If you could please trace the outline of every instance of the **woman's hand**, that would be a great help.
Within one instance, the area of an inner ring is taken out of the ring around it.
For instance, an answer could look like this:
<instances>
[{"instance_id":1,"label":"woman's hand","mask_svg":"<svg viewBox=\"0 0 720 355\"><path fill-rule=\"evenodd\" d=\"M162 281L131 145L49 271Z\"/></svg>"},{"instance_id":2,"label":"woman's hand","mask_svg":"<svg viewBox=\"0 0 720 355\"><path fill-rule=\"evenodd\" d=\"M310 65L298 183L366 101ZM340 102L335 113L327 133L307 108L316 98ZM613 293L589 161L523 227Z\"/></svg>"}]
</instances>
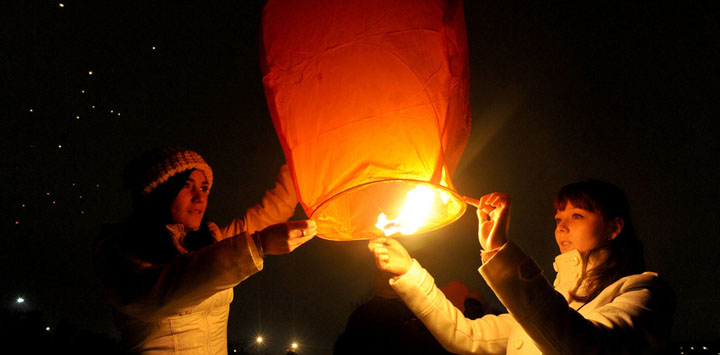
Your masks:
<instances>
[{"instance_id":1,"label":"woman's hand","mask_svg":"<svg viewBox=\"0 0 720 355\"><path fill-rule=\"evenodd\" d=\"M293 221L272 225L262 230L259 236L264 254L276 255L289 253L298 247L314 237L317 232L317 226L315 221L309 220L304 220L300 221Z\"/></svg>"},{"instance_id":2,"label":"woman's hand","mask_svg":"<svg viewBox=\"0 0 720 355\"><path fill-rule=\"evenodd\" d=\"M378 269L390 272L399 275L405 274L409 269L412 264L412 259L406 249L397 241L391 238L380 237L369 241L368 247L375 257L376 265Z\"/></svg>"},{"instance_id":3,"label":"woman's hand","mask_svg":"<svg viewBox=\"0 0 720 355\"><path fill-rule=\"evenodd\" d=\"M510 218L510 210L511 200L509 194L495 192L482 197L478 206L477 211L479 222L478 236L481 247L485 250L489 251L503 246L507 240Z\"/></svg>"}]
</instances>

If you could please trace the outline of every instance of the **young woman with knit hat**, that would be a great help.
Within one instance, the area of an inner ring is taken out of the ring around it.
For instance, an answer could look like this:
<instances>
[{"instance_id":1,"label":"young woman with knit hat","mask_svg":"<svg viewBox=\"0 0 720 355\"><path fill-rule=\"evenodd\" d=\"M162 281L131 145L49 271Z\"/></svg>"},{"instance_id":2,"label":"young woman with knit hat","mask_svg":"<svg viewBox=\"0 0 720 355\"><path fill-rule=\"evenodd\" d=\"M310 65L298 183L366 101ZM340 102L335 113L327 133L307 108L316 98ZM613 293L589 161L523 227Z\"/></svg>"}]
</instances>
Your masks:
<instances>
[{"instance_id":1,"label":"young woman with knit hat","mask_svg":"<svg viewBox=\"0 0 720 355\"><path fill-rule=\"evenodd\" d=\"M294 214L297 199L287 166L282 166L274 188L266 193L261 203L248 209L243 217L237 218L223 229L206 219L205 214L209 193L213 183L213 174L209 165L195 152L173 147L165 147L145 153L126 167L124 179L133 199L134 215L123 223L104 226L95 246L94 263L101 287L113 309L116 326L121 333L123 350L132 353L179 353L206 354L227 353L227 322L234 286L263 268L263 255L288 253L315 236L316 228L314 221L285 222Z\"/></svg>"},{"instance_id":2,"label":"young woman with knit hat","mask_svg":"<svg viewBox=\"0 0 720 355\"><path fill-rule=\"evenodd\" d=\"M556 280L550 284L535 261L508 237L510 214L510 195L495 192L480 199L477 212L479 223L478 237L482 248L480 273L509 312L501 315L488 315L472 320L468 319L439 292L432 277L396 240L380 238L370 241L369 248L375 257L378 268L398 275L389 281L393 288L447 350L458 354L649 354L662 353L669 338L675 304L674 293L656 273L645 271L642 247L631 222L628 203L623 191L611 184L595 180L571 183L563 187L555 198L555 241L561 253L555 260Z\"/></svg>"}]
</instances>

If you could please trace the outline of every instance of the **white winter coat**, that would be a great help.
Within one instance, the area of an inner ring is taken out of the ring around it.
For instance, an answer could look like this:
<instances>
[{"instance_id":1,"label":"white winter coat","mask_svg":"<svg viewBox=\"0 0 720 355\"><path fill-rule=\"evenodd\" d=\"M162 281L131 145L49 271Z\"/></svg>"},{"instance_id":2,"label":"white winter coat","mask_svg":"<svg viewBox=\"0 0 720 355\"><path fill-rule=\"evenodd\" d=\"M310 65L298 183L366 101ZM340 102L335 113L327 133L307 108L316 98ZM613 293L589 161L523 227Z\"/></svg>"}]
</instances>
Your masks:
<instances>
[{"instance_id":1,"label":"white winter coat","mask_svg":"<svg viewBox=\"0 0 720 355\"><path fill-rule=\"evenodd\" d=\"M183 243L185 232L182 224L167 225L168 234L172 239L168 252L179 255L167 263L153 263L132 252L127 243L133 232L133 226L126 223L111 226L105 229L101 235L95 251L95 264L102 288L114 311L116 328L121 332L124 350L130 353L155 354L227 354L227 324L230 304L233 298L233 287L263 268L263 260L250 234L270 225L287 221L294 213L297 200L287 165L283 166L276 182L274 189L267 191L261 203L248 209L244 217L237 218L222 230L212 223L208 224L215 243L188 253Z\"/></svg>"},{"instance_id":2,"label":"white winter coat","mask_svg":"<svg viewBox=\"0 0 720 355\"><path fill-rule=\"evenodd\" d=\"M513 242L509 242L478 270L510 314L490 315L474 320L469 320L445 298L435 285L432 276L415 260L406 274L391 281L391 285L411 309L448 351L464 354L640 354L661 352L669 338L675 304L674 293L655 273L649 272L623 277L603 290L598 296L586 304L575 302L568 304L568 292L574 288L580 277L584 263L578 251L568 252L557 257L554 265L558 271L553 290L536 263Z\"/></svg>"}]
</instances>

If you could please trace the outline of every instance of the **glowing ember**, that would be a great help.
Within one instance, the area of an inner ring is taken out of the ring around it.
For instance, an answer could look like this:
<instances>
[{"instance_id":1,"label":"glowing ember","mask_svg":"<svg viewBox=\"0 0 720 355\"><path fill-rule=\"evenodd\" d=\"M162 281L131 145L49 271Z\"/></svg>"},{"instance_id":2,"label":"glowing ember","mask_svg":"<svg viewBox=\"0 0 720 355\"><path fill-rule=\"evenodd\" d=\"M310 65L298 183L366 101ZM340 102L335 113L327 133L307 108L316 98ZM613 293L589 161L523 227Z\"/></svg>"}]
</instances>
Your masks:
<instances>
[{"instance_id":1,"label":"glowing ember","mask_svg":"<svg viewBox=\"0 0 720 355\"><path fill-rule=\"evenodd\" d=\"M433 189L427 186L421 185L407 193L406 201L400 214L396 219L388 220L386 215L382 212L378 217L376 227L382 230L388 236L400 233L407 235L415 233L423 225L425 220L431 211L432 205L434 198L434 193Z\"/></svg>"}]
</instances>

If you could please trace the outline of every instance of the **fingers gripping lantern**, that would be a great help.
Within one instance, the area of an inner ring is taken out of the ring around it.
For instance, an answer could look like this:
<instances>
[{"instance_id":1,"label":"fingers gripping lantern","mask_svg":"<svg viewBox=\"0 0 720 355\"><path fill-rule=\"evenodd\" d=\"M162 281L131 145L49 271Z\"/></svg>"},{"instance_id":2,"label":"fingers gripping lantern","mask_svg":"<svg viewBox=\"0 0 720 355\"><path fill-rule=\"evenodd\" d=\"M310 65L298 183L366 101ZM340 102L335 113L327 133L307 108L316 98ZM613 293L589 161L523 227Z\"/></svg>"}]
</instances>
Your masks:
<instances>
[{"instance_id":1,"label":"fingers gripping lantern","mask_svg":"<svg viewBox=\"0 0 720 355\"><path fill-rule=\"evenodd\" d=\"M307 215L318 223L318 236L333 240L365 239L397 233L412 234L430 231L451 223L464 213L466 205L452 185L451 178L466 144L470 132L469 79L466 35L462 2L453 0L372 0L356 1L334 0L268 0L263 10L261 54L265 92L274 125L292 172L299 199Z\"/></svg>"}]
</instances>

